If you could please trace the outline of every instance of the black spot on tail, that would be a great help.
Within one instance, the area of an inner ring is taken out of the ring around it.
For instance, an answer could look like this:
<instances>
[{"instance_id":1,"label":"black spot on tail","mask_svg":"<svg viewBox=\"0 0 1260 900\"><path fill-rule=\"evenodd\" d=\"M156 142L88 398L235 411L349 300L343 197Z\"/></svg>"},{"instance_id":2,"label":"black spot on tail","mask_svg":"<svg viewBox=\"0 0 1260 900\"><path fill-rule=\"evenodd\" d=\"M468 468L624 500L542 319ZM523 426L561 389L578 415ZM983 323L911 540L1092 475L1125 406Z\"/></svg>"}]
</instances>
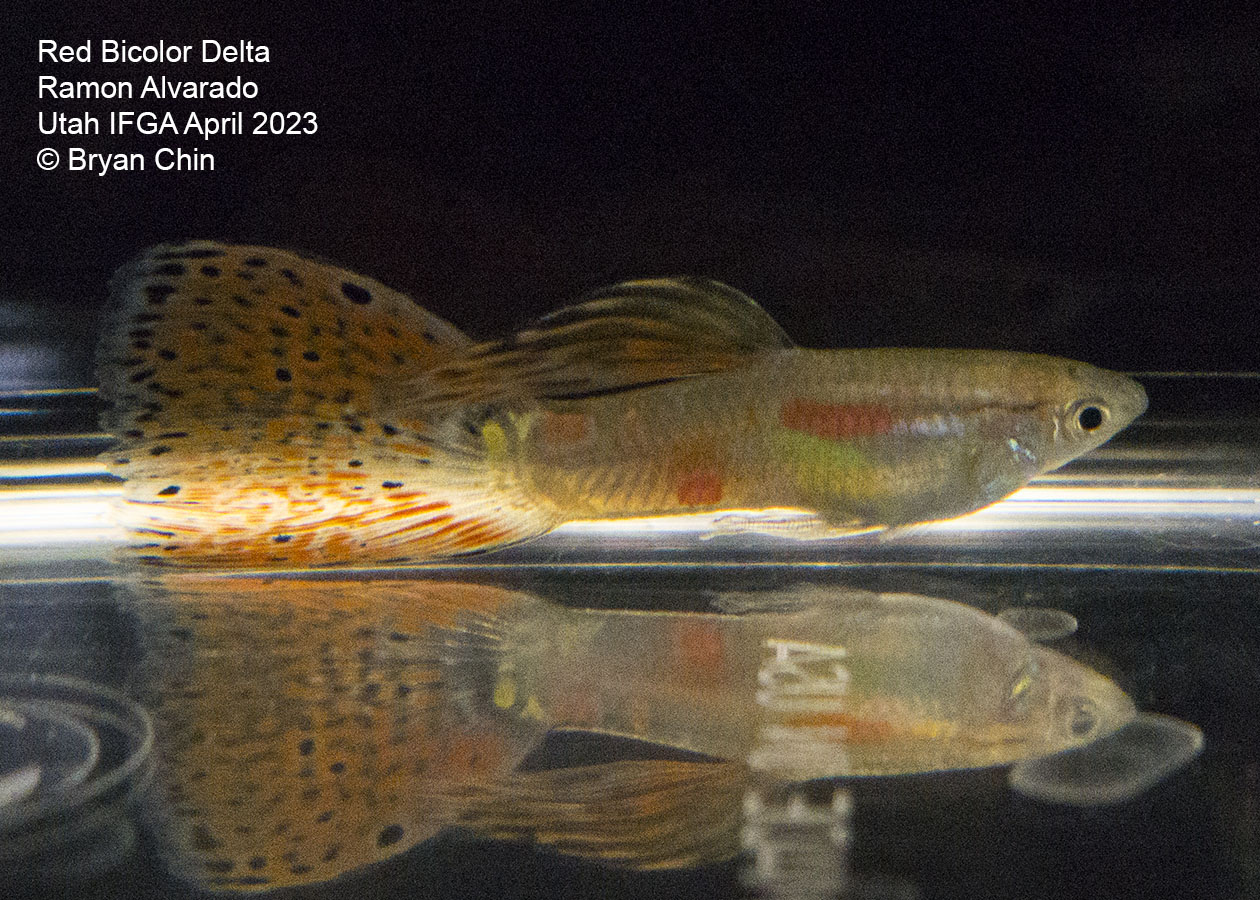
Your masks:
<instances>
[{"instance_id":1,"label":"black spot on tail","mask_svg":"<svg viewBox=\"0 0 1260 900\"><path fill-rule=\"evenodd\" d=\"M208 277L218 277L221 273L221 271L217 266L205 265L200 270L202 274Z\"/></svg>"},{"instance_id":2,"label":"black spot on tail","mask_svg":"<svg viewBox=\"0 0 1260 900\"><path fill-rule=\"evenodd\" d=\"M186 269L182 264L171 262L158 266L152 270L151 274L158 275L180 277L186 273Z\"/></svg>"},{"instance_id":3,"label":"black spot on tail","mask_svg":"<svg viewBox=\"0 0 1260 900\"><path fill-rule=\"evenodd\" d=\"M262 267L267 265L267 259L260 257L251 257L244 260L245 265L253 267Z\"/></svg>"},{"instance_id":4,"label":"black spot on tail","mask_svg":"<svg viewBox=\"0 0 1260 900\"><path fill-rule=\"evenodd\" d=\"M277 368L275 374L278 381L284 382L288 382L292 380L292 374L288 369L282 368Z\"/></svg>"},{"instance_id":5,"label":"black spot on tail","mask_svg":"<svg viewBox=\"0 0 1260 900\"><path fill-rule=\"evenodd\" d=\"M378 847L384 848L393 845L402 839L404 831L401 826L394 824L382 829L378 835L377 841Z\"/></svg>"},{"instance_id":6,"label":"black spot on tail","mask_svg":"<svg viewBox=\"0 0 1260 900\"><path fill-rule=\"evenodd\" d=\"M172 496L179 493L180 489L179 485L171 485L158 492L158 496Z\"/></svg>"},{"instance_id":7,"label":"black spot on tail","mask_svg":"<svg viewBox=\"0 0 1260 900\"><path fill-rule=\"evenodd\" d=\"M371 302L372 296L370 292L361 286L347 282L343 282L341 289L344 296L353 302L358 304L365 305Z\"/></svg>"},{"instance_id":8,"label":"black spot on tail","mask_svg":"<svg viewBox=\"0 0 1260 900\"><path fill-rule=\"evenodd\" d=\"M221 842L214 837L205 825L199 824L194 827L192 835L192 842L195 849L206 851L217 849L222 846Z\"/></svg>"},{"instance_id":9,"label":"black spot on tail","mask_svg":"<svg viewBox=\"0 0 1260 900\"><path fill-rule=\"evenodd\" d=\"M144 292L149 303L155 305L159 305L165 302L168 297L177 290L173 285L161 283L157 284L148 285L144 288Z\"/></svg>"}]
</instances>

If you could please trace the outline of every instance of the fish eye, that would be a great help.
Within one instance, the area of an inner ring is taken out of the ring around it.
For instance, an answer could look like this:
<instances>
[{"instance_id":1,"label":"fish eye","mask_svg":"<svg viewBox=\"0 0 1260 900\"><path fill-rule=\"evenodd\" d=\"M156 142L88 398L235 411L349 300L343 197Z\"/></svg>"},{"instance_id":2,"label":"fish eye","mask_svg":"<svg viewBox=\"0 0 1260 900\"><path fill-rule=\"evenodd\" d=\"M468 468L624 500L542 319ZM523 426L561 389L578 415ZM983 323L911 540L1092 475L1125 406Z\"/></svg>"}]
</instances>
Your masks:
<instances>
[{"instance_id":1,"label":"fish eye","mask_svg":"<svg viewBox=\"0 0 1260 900\"><path fill-rule=\"evenodd\" d=\"M1094 432L1104 424L1109 417L1109 413L1106 406L1094 400L1081 401L1070 410L1069 414L1077 426L1082 432L1089 433Z\"/></svg>"},{"instance_id":2,"label":"fish eye","mask_svg":"<svg viewBox=\"0 0 1260 900\"><path fill-rule=\"evenodd\" d=\"M1098 724L1098 717L1095 705L1089 698L1077 696L1069 699L1065 706L1064 713L1064 724L1068 733L1074 737L1081 738L1087 736L1095 730Z\"/></svg>"}]
</instances>

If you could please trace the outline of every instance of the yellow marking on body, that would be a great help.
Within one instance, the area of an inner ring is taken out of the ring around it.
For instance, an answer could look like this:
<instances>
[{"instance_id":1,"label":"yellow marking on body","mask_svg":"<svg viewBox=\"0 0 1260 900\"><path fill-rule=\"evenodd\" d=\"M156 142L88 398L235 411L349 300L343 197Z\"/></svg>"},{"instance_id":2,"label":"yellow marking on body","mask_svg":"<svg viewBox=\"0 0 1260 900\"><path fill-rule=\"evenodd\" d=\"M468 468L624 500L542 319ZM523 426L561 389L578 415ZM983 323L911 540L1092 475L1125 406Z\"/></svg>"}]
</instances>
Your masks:
<instances>
[{"instance_id":1,"label":"yellow marking on body","mask_svg":"<svg viewBox=\"0 0 1260 900\"><path fill-rule=\"evenodd\" d=\"M515 683L512 679L505 677L501 677L495 687L493 697L493 701L496 707L503 709L511 708L515 704L516 698L516 687Z\"/></svg>"},{"instance_id":2,"label":"yellow marking on body","mask_svg":"<svg viewBox=\"0 0 1260 900\"><path fill-rule=\"evenodd\" d=\"M487 455L492 458L500 458L506 455L508 447L508 442L506 433L502 426L495 422L489 422L482 428L482 435Z\"/></svg>"},{"instance_id":3,"label":"yellow marking on body","mask_svg":"<svg viewBox=\"0 0 1260 900\"><path fill-rule=\"evenodd\" d=\"M535 696L531 695L525 705L522 711L522 717L529 718L539 721L543 721L543 711Z\"/></svg>"}]
</instances>

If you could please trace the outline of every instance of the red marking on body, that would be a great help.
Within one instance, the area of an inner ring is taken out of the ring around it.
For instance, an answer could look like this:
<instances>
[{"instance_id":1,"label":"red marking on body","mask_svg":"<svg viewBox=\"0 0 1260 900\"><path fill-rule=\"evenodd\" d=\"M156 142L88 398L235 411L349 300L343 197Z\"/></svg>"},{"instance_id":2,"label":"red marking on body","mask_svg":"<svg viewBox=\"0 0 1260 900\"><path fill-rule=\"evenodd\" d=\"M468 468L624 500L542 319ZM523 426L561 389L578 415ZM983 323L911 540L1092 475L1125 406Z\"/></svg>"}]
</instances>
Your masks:
<instances>
[{"instance_id":1,"label":"red marking on body","mask_svg":"<svg viewBox=\"0 0 1260 900\"><path fill-rule=\"evenodd\" d=\"M863 719L850 713L838 712L808 712L784 716L781 720L781 724L795 728L840 727L846 730L845 740L855 743L885 741L895 736L898 732L897 727L886 721Z\"/></svg>"},{"instance_id":2,"label":"red marking on body","mask_svg":"<svg viewBox=\"0 0 1260 900\"><path fill-rule=\"evenodd\" d=\"M710 506L720 502L723 495L723 485L720 475L712 469L701 469L687 472L680 481L677 490L677 501L684 506Z\"/></svg>"},{"instance_id":3,"label":"red marking on body","mask_svg":"<svg viewBox=\"0 0 1260 900\"><path fill-rule=\"evenodd\" d=\"M895 419L891 410L883 406L863 404L827 404L810 401L797 397L786 401L780 408L779 421L784 428L808 434L828 440L844 440L852 437L885 434L892 429Z\"/></svg>"},{"instance_id":4,"label":"red marking on body","mask_svg":"<svg viewBox=\"0 0 1260 900\"><path fill-rule=\"evenodd\" d=\"M540 424L542 439L546 444L556 446L571 446L585 441L589 435L591 423L591 416L578 413L561 413L545 412L542 417Z\"/></svg>"},{"instance_id":5,"label":"red marking on body","mask_svg":"<svg viewBox=\"0 0 1260 900\"><path fill-rule=\"evenodd\" d=\"M683 668L690 678L707 679L722 674L725 669L725 642L722 629L716 623L706 622L682 624L675 636L675 662Z\"/></svg>"}]
</instances>

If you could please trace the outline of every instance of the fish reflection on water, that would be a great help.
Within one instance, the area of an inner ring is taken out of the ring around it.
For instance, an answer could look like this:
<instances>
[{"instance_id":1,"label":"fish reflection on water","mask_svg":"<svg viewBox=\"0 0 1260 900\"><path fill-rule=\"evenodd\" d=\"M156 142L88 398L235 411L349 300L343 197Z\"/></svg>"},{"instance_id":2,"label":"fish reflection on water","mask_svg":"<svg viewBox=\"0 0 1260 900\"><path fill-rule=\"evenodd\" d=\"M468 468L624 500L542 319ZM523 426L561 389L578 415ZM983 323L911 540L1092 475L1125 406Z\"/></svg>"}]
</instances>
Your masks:
<instances>
[{"instance_id":1,"label":"fish reflection on water","mask_svg":"<svg viewBox=\"0 0 1260 900\"><path fill-rule=\"evenodd\" d=\"M370 561L414 561L494 549L541 535L569 520L727 512L719 531L762 531L808 538L884 529L949 518L984 507L1105 442L1146 409L1147 395L1136 381L1089 365L1039 354L947 349L809 349L798 347L754 300L723 284L688 277L641 280L610 286L503 339L478 343L403 295L360 275L280 250L199 241L150 248L117 274L99 360L102 397L112 405L103 423L119 443L101 459L125 482L118 513L139 559L200 567L290 568ZM804 513L788 520L751 516L769 510Z\"/></svg>"},{"instance_id":2,"label":"fish reflection on water","mask_svg":"<svg viewBox=\"0 0 1260 900\"><path fill-rule=\"evenodd\" d=\"M1123 734L1137 711L1111 681L976 609L913 595L829 594L813 588L720 597L723 613L610 612L566 608L517 591L448 582L186 577L136 583L133 607L146 652L134 684L156 720L159 793L154 818L177 874L218 889L247 890L323 881L399 853L455 824L498 838L525 836L563 851L642 868L689 865L735 854L740 798L749 778L787 780L901 774L1014 764L1015 784L1062 782L1059 801L1089 803L1089 792L1072 789L1073 770L1035 768L1041 761ZM698 758L621 761L540 772L517 768L549 731L565 729L620 735L704 755ZM1105 803L1129 797L1185 760L1158 754L1111 773L1091 773Z\"/></svg>"}]
</instances>

